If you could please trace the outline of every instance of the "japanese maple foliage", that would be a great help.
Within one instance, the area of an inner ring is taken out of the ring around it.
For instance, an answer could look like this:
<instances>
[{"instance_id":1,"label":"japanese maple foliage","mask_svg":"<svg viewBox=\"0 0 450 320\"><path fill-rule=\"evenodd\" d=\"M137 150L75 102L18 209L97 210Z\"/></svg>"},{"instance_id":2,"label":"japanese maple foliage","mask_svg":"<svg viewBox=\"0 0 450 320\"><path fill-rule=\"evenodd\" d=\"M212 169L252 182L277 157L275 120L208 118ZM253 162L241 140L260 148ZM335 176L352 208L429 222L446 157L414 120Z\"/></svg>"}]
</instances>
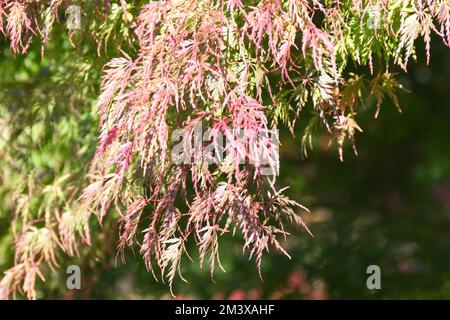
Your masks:
<instances>
[{"instance_id":1,"label":"japanese maple foliage","mask_svg":"<svg viewBox=\"0 0 450 320\"><path fill-rule=\"evenodd\" d=\"M87 177L88 185L70 203L70 209L60 216L48 216L44 227L37 227L17 216L20 229L16 235L16 265L6 272L0 283L0 298L6 298L17 289L35 299L35 280L43 263L51 268L58 267L55 251L59 249L70 255L75 254L80 243L90 243L89 218L94 213L100 222L113 210L120 212L118 253L137 245L149 270L157 277L165 278L171 286L177 272L181 277L180 262L187 252L186 243L191 238L197 243L201 265L207 260L212 273L220 263L219 239L225 233L242 234L244 252L255 258L259 269L264 251L274 248L288 255L280 242L286 235L285 222L303 225L301 214L307 209L282 193L286 186L278 186L276 179L280 164L276 151L270 149L268 140L252 142L252 135L276 128L281 122L294 132L295 121L309 105L314 113L302 139L304 154L311 146L315 127L322 127L336 143L342 161L345 140L354 144L355 133L362 130L356 122L357 111L374 98L378 113L386 95L398 106L396 92L401 86L389 70L398 66L406 71L408 63L415 55L415 41L423 37L429 61L431 35L436 34L450 47L450 4L448 0L426 1L399 0L389 1L250 0L116 1L123 17L121 23L131 32L128 38L136 51L117 50L117 56L105 65L96 110L100 119L99 140ZM2 18L0 28L8 38L13 52L26 54L33 37L40 35L45 43L51 40L48 21L58 22L58 11L67 7L69 1L3 1L0 7ZM221 136L227 137L226 157L212 165L204 159L181 164L174 161L172 151L177 142L172 138L175 130L182 129L186 135L188 158L196 159L196 132L198 125L216 130L201 146L219 148ZM268 166L273 174L263 174L260 158L249 162L251 143L256 148L269 148ZM101 56L106 28L88 27L82 31L93 36ZM347 72L349 63L367 69L366 76ZM108 21L109 10L97 3L98 19ZM84 9L85 1L78 1Z\"/></svg>"}]
</instances>

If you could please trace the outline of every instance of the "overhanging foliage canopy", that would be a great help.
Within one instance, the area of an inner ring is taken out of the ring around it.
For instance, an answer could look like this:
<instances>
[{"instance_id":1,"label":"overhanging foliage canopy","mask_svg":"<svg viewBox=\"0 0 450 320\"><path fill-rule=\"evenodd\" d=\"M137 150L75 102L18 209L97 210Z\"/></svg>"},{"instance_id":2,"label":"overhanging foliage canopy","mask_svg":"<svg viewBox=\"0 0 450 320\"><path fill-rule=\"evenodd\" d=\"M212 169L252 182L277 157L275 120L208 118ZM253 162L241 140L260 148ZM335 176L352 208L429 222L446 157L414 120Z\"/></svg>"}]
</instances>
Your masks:
<instances>
[{"instance_id":1,"label":"overhanging foliage canopy","mask_svg":"<svg viewBox=\"0 0 450 320\"><path fill-rule=\"evenodd\" d=\"M303 225L298 209L303 207L283 194L276 182L276 175L264 175L258 162L240 164L241 157L249 154L242 148L248 136L238 137L227 146L231 151L223 162L212 166L205 163L177 164L171 159L172 133L177 129L183 128L193 144L197 124L223 132L251 129L257 132L283 125L295 133L298 116L311 118L299 141L305 156L312 145L315 130L328 132L331 142L336 142L340 159L347 139L354 146L355 133L362 130L356 122L357 112L374 103L377 115L386 96L399 107L395 92L401 87L390 70L407 68L409 61L416 58L415 43L419 39L425 43L425 59L430 60L430 44L433 33L450 47L450 1L380 0L319 1L293 0L222 0L126 1L2 0L0 4L0 29L8 39L11 51L17 55L36 55L37 50L48 62L51 72L45 76L48 84L40 91L27 92L30 81L23 81L23 88L13 88L4 80L1 106L0 177L2 192L11 196L2 210L15 212L13 228L16 264L6 272L0 283L0 298L6 298L18 290L35 299L35 277L44 278L44 267L58 268L57 253L76 254L81 243L91 244L91 216L96 215L100 223L110 214L114 216L119 226L118 253L137 244L148 268L156 276L155 264L171 285L190 238L198 244L201 265L208 258L212 273L216 264L220 264L218 239L224 232L242 233L244 247L260 266L263 253L272 246L286 253L279 242L286 233L283 226L285 220ZM64 14L71 4L81 8L81 29L64 32ZM15 90L27 93L19 97L20 107L15 106L11 93ZM93 103L99 119L99 136L95 153L96 118L93 114ZM278 172L279 160L275 157L268 163L274 172ZM60 159L63 153L74 155L68 159ZM15 70L5 68L4 73L10 75ZM214 135L209 141L218 144Z\"/></svg>"}]
</instances>

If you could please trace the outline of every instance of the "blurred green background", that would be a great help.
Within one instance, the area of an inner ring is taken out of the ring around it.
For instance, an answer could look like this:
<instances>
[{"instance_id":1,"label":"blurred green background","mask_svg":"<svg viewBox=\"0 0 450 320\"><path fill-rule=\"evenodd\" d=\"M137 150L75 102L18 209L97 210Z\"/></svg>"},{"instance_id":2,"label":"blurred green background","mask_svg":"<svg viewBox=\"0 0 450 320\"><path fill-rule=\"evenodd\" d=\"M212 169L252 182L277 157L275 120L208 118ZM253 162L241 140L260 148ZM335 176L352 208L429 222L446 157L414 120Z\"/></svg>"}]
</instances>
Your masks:
<instances>
[{"instance_id":1,"label":"blurred green background","mask_svg":"<svg viewBox=\"0 0 450 320\"><path fill-rule=\"evenodd\" d=\"M339 160L336 150L327 148L327 137L317 136L314 149L306 159L301 157L300 134L307 121L301 119L298 128L299 135L294 139L286 132L282 134L280 186L289 186L288 195L311 209L310 213L302 213L314 235L314 239L300 228L290 228L291 235L284 244L292 259L273 251L264 257L261 280L255 264L242 254L240 240L225 235L220 243L221 258L226 272L217 271L212 281L207 266L200 270L194 248L190 249L194 262L184 257L182 271L189 284L177 279L173 287L177 298L210 299L253 299L262 298L285 299L369 299L450 298L450 51L439 41L434 42L430 66L425 65L423 56L409 67L408 74L398 78L410 92L400 92L401 113L388 101L384 102L379 118L374 121L374 107L369 107L358 115L358 122L365 132L357 135L358 156L353 155L350 147L345 151L343 164ZM25 171L43 167L50 172L67 167L67 171L73 170L83 158L87 163L96 146L96 120L92 110L99 87L88 88L80 93L71 88L60 88L61 78L74 63L84 59L86 65L103 65L104 61L80 47L77 51L61 50L59 46L68 46L67 42L54 41L57 45L47 47L46 58L41 59L38 45L27 57L12 57L5 43L1 42L0 79L1 92L0 113L2 119L13 117L21 129L32 128L40 121L45 121L43 138L32 151L27 147L35 141L14 143L14 159L7 159L1 153L0 226L0 268L2 272L12 265L13 258L11 232L12 204L8 202L13 183L24 179L29 172L11 172L11 161L18 162L17 170ZM92 231L96 240L92 248L84 248L79 258L59 257L61 268L47 275L47 283L38 285L40 298L152 299L171 298L167 284L156 281L146 269L139 253L127 252L126 265L115 259L116 227L112 218L104 224L101 234L98 228ZM69 292L65 287L65 267L71 264L82 265L82 291ZM378 265L381 269L381 290L369 290L366 286L368 265ZM48 100L48 94L56 95L53 108L47 114L28 102L28 98ZM81 94L80 102L68 107L64 105L65 99L72 101L75 94ZM93 70L89 75L92 83L99 80L100 70ZM68 139L63 145L55 143L58 133ZM88 79L71 79L80 85ZM81 178L85 168L78 168ZM73 157L74 149L81 158ZM74 121L70 115L79 113Z\"/></svg>"}]
</instances>

